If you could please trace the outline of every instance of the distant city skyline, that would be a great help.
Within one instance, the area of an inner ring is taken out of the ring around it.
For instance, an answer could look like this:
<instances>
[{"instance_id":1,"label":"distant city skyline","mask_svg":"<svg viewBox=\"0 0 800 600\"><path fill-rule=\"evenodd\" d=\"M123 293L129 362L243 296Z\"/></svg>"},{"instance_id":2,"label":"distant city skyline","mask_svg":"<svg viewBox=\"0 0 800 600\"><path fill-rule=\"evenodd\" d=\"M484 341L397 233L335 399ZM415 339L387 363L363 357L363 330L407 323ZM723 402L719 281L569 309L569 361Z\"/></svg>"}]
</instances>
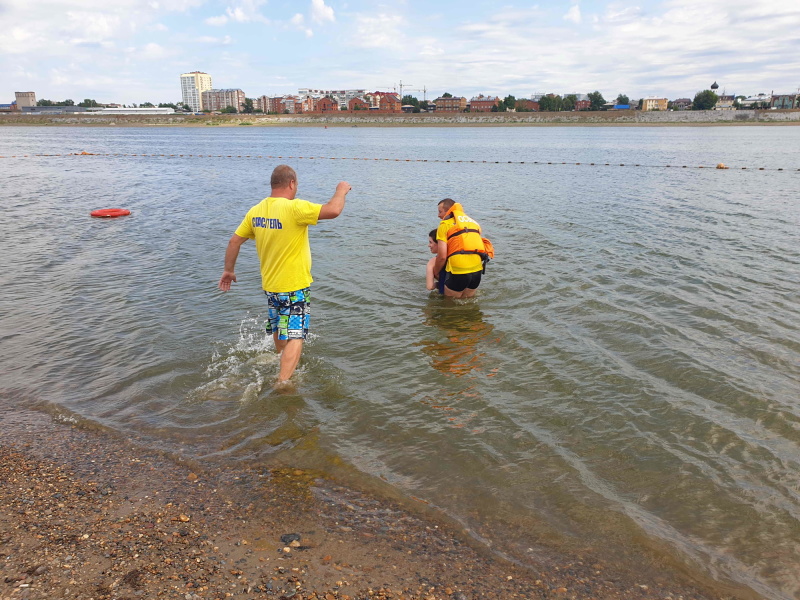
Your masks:
<instances>
[{"instance_id":1,"label":"distant city skyline","mask_svg":"<svg viewBox=\"0 0 800 600\"><path fill-rule=\"evenodd\" d=\"M609 101L621 93L636 99L647 96L692 97L715 81L729 94L792 93L800 87L800 6L788 3L741 0L641 0L573 0L513 4L401 1L390 4L329 0L173 0L169 2L121 0L103 6L92 0L31 0L25 3L0 0L4 34L0 39L0 103L13 101L16 91L34 91L39 99L131 103L181 101L180 74L199 70L212 76L215 88L240 88L249 96L296 94L299 88L394 90L403 82L404 92L431 100L447 92L469 98L478 94L527 97L534 93L601 92Z\"/></svg>"}]
</instances>

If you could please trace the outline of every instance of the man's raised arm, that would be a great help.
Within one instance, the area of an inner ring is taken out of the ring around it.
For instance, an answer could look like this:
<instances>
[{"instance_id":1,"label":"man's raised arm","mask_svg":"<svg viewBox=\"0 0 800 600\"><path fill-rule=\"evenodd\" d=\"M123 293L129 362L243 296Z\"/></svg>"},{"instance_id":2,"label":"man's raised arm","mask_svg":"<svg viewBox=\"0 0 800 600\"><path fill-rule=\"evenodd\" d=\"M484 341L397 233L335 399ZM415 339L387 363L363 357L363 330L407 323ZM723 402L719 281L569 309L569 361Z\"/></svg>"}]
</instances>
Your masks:
<instances>
[{"instance_id":1,"label":"man's raised arm","mask_svg":"<svg viewBox=\"0 0 800 600\"><path fill-rule=\"evenodd\" d=\"M325 204L321 208L318 219L320 220L333 219L339 216L343 210L347 193L352 189L349 183L343 181L338 184L335 192L332 198Z\"/></svg>"}]
</instances>

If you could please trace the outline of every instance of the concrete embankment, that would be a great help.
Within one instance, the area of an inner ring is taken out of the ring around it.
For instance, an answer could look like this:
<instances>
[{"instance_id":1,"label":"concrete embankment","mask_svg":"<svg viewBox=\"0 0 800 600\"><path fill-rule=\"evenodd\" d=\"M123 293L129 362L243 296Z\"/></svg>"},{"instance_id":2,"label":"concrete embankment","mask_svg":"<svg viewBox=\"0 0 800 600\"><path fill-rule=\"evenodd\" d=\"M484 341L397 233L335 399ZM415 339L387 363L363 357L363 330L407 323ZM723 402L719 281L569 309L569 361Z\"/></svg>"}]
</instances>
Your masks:
<instances>
[{"instance_id":1,"label":"concrete embankment","mask_svg":"<svg viewBox=\"0 0 800 600\"><path fill-rule=\"evenodd\" d=\"M29 125L84 126L317 126L512 126L562 125L595 126L725 125L734 124L800 124L800 110L764 110L645 112L632 110L592 112L479 113L407 114L379 114L355 112L351 113L265 115L255 114L217 115L134 115L72 114L54 115L6 114L0 115L0 125L19 126Z\"/></svg>"}]
</instances>

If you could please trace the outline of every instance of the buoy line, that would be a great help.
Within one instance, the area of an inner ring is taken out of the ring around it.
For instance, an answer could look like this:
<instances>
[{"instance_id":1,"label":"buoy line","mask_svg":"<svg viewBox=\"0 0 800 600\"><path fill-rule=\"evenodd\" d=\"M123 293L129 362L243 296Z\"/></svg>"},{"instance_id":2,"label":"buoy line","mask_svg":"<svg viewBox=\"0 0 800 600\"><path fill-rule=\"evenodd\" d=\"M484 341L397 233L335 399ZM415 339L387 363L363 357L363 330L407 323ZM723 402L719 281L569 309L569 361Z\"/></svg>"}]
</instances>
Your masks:
<instances>
[{"instance_id":1,"label":"buoy line","mask_svg":"<svg viewBox=\"0 0 800 600\"><path fill-rule=\"evenodd\" d=\"M78 153L54 154L35 154L13 155L8 156L0 155L0 159L79 157L89 156L98 157L174 158L260 159L301 160L341 160L419 163L463 164L498 164L521 165L554 166L560 165L569 166L612 167L635 167L657 169L698 169L739 170L789 172L795 171L800 173L800 169L757 167L730 167L721 162L716 165L688 165L672 164L660 165L636 163L582 162L560 161L513 161L422 159L366 157L287 156L279 155L230 155L198 154L143 154L113 153L92 153L83 151Z\"/></svg>"}]
</instances>

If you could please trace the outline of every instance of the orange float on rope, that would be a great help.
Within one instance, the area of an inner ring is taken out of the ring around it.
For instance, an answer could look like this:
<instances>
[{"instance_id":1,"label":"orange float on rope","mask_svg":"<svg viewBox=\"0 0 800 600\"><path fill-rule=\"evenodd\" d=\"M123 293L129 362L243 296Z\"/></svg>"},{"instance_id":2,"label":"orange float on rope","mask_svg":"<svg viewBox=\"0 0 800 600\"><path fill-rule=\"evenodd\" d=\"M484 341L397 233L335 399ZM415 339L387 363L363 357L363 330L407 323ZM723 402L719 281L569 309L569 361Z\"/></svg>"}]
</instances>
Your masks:
<instances>
[{"instance_id":1,"label":"orange float on rope","mask_svg":"<svg viewBox=\"0 0 800 600\"><path fill-rule=\"evenodd\" d=\"M104 218L113 218L130 215L131 211L126 209L116 208L112 208L110 209L100 209L92 211L90 214L91 217Z\"/></svg>"}]
</instances>

